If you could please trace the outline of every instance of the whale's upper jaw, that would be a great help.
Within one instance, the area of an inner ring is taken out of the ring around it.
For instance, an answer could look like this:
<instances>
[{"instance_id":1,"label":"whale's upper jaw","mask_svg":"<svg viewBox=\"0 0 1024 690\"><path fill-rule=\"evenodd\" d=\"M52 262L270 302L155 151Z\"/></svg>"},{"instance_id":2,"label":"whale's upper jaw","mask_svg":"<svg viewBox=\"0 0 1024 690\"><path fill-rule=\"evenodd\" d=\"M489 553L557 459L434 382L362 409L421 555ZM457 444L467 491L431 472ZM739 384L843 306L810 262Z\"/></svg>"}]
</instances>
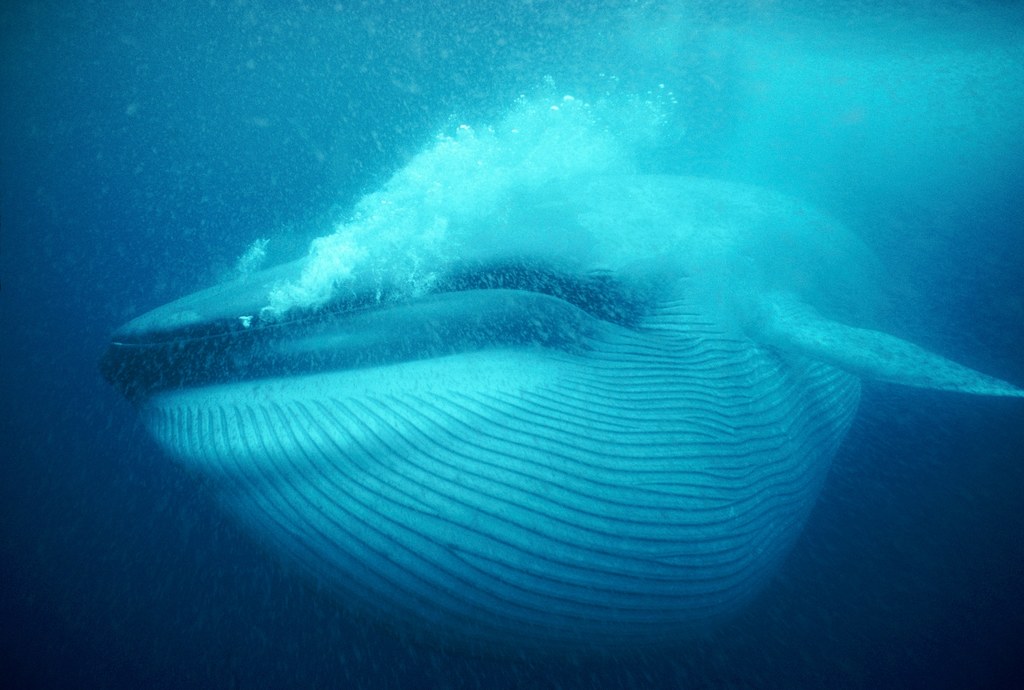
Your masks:
<instances>
[{"instance_id":1,"label":"whale's upper jaw","mask_svg":"<svg viewBox=\"0 0 1024 690\"><path fill-rule=\"evenodd\" d=\"M342 297L317 308L292 311L282 317L263 315L268 286L295 272L298 264L287 264L256 275L194 293L141 315L115 331L100 366L105 378L130 399L139 400L160 390L391 364L496 347L544 347L573 350L602 323L634 328L652 304L654 288L625 284L606 274L574 275L537 262L509 261L488 264L472 263L454 267L425 294L410 297L379 289L346 292Z\"/></svg>"}]
</instances>

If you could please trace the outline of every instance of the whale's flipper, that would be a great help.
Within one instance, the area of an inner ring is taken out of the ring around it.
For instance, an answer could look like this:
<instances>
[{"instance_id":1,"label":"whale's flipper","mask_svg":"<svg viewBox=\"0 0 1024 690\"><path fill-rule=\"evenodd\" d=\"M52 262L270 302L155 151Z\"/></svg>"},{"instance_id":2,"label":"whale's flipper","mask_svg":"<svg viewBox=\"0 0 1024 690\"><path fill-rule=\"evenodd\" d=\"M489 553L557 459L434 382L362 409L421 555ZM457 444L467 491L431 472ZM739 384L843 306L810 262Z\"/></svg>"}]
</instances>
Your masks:
<instances>
[{"instance_id":1,"label":"whale's flipper","mask_svg":"<svg viewBox=\"0 0 1024 690\"><path fill-rule=\"evenodd\" d=\"M827 319L805 304L787 296L773 295L763 300L755 328L757 339L766 344L828 363L864 378L923 388L992 396L1024 397L1024 390L1004 381L978 372L897 337L882 332L849 326Z\"/></svg>"}]
</instances>

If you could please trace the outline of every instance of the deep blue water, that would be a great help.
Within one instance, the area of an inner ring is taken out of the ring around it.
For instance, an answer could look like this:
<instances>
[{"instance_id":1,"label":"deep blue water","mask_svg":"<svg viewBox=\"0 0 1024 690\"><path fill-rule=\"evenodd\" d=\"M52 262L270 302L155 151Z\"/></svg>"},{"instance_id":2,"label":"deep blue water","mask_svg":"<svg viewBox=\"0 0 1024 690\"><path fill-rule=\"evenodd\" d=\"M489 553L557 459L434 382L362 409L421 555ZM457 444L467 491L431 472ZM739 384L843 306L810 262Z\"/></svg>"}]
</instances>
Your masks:
<instances>
[{"instance_id":1,"label":"deep blue water","mask_svg":"<svg viewBox=\"0 0 1024 690\"><path fill-rule=\"evenodd\" d=\"M1019 403L866 384L861 411L807 527L778 578L742 616L701 638L603 659L475 659L413 646L348 615L338 603L262 550L220 513L202 485L162 457L125 402L101 379L96 364L111 331L129 317L222 277L253 239L271 236L272 258L291 258L342 210L402 165L452 118L486 123L549 75L565 91L626 90L643 94L664 84L679 100L668 121L678 134L650 154L664 171L706 174L769 186L813 201L851 224L885 265L883 322L890 331L1020 385L1024 375L1024 16L1015 8L966 3L509 3L447 2L412 10L403 3L210 3L196 9L137 9L134 3L36 3L0 9L3 59L0 92L0 454L0 674L24 687L1005 687L1024 682L1024 407Z\"/></svg>"}]
</instances>

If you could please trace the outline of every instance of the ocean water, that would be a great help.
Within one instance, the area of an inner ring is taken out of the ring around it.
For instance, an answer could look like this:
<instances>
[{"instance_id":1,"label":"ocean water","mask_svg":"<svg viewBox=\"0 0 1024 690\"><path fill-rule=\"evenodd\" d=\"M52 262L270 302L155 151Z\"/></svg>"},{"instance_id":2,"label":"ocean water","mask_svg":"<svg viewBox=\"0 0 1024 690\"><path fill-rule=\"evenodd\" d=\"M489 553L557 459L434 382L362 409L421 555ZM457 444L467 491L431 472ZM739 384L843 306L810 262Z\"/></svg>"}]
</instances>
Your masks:
<instances>
[{"instance_id":1,"label":"ocean water","mask_svg":"<svg viewBox=\"0 0 1024 690\"><path fill-rule=\"evenodd\" d=\"M700 636L603 656L480 658L414 644L359 617L263 548L219 510L203 481L174 466L145 434L130 405L102 380L96 365L113 328L141 312L245 269L302 255L317 237L325 272L352 270L361 233L392 232L411 265L432 247L410 214L369 222L365 210L381 188L395 198L426 199L442 180L446 206L469 209L510 179L521 183L607 170L703 175L768 187L811 202L848 224L879 262L877 326L998 377L1024 383L1024 15L1016 6L986 3L762 2L372 3L213 2L194 8L139 8L130 3L36 2L1 9L0 171L0 671L10 687L588 687L1012 687L1022 683L1024 620L1024 408L1021 403L865 383L861 409L803 534L776 578L741 615ZM267 306L317 299L317 274Z\"/></svg>"}]
</instances>

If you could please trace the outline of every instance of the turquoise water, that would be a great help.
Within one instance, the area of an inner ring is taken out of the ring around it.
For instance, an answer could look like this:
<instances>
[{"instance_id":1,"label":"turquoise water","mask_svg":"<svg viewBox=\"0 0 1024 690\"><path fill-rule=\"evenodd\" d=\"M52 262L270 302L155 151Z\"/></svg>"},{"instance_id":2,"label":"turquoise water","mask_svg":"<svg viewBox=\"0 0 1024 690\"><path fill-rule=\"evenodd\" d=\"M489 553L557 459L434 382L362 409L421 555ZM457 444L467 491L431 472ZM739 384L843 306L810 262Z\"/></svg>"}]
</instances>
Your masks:
<instances>
[{"instance_id":1,"label":"turquoise water","mask_svg":"<svg viewBox=\"0 0 1024 690\"><path fill-rule=\"evenodd\" d=\"M202 481L173 466L144 435L131 409L100 379L96 363L113 328L134 315L241 270L303 255L315 237L363 258L353 241L388 231L410 264L434 247L416 229L437 216L414 201L444 181L444 205L472 216L478 199L501 194L507 181L544 186L550 179L608 171L705 175L768 187L813 203L843 221L873 252L880 266L878 326L1001 378L1024 383L1024 215L1021 211L1024 133L1024 18L1017 10L970 3L440 3L424 10L388 3L288 6L258 2L213 4L198 10L46 3L2 10L0 326L3 671L30 686L297 687L991 687L1021 676L1017 653L1024 628L1024 523L1019 499L1024 483L1021 405L871 384L806 529L777 578L741 616L699 637L600 658L477 658L411 645L359 618L262 549L217 510ZM383 187L410 212L367 221ZM314 277L267 306L317 298Z\"/></svg>"}]
</instances>

